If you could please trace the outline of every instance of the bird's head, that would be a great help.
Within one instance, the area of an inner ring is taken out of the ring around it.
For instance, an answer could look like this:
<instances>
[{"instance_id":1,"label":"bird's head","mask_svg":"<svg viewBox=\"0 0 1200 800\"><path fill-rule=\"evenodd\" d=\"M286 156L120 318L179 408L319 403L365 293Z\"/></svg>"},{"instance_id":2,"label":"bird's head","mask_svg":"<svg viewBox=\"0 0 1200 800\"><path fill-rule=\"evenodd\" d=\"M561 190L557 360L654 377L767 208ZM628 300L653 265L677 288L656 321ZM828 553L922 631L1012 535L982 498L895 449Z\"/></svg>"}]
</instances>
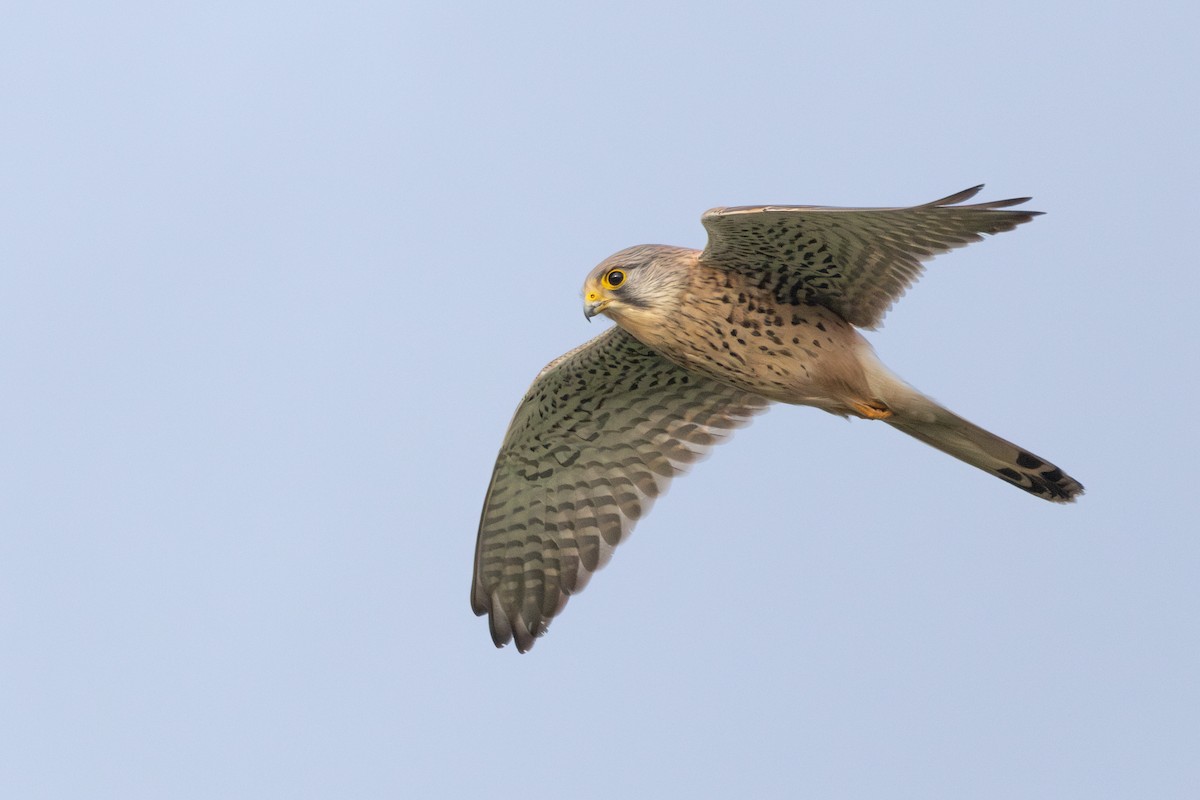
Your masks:
<instances>
[{"instance_id":1,"label":"bird's head","mask_svg":"<svg viewBox=\"0 0 1200 800\"><path fill-rule=\"evenodd\" d=\"M591 271L583 285L584 314L589 319L602 312L619 323L637 323L652 324L677 307L682 294L690 284L690 269L700 253L691 249L658 245L641 245L623 250L607 258Z\"/></svg>"}]
</instances>

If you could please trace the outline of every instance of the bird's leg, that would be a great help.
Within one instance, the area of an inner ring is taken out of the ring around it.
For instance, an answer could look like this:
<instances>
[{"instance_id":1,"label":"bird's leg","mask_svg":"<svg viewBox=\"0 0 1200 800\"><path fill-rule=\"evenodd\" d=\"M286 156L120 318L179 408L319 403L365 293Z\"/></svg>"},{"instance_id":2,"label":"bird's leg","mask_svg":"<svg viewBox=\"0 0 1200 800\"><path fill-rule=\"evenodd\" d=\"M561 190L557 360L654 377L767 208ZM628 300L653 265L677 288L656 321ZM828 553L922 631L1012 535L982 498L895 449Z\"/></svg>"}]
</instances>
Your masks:
<instances>
[{"instance_id":1,"label":"bird's leg","mask_svg":"<svg viewBox=\"0 0 1200 800\"><path fill-rule=\"evenodd\" d=\"M861 417L866 419L879 420L884 420L892 417L894 413L883 401L877 400L864 401L866 402L854 401L850 401L849 405L853 411Z\"/></svg>"}]
</instances>

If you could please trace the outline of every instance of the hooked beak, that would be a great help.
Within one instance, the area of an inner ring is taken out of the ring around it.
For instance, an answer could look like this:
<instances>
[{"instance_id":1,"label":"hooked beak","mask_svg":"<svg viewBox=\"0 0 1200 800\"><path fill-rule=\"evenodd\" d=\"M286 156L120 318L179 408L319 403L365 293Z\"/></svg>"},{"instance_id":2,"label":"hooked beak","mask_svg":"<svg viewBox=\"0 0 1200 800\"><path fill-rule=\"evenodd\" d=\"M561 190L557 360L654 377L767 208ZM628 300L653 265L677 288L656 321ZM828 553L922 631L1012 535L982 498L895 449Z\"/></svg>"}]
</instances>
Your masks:
<instances>
[{"instance_id":1,"label":"hooked beak","mask_svg":"<svg viewBox=\"0 0 1200 800\"><path fill-rule=\"evenodd\" d=\"M584 312L585 316L588 320L600 313L611 303L611 299L603 298L598 292L593 291L586 293L584 300Z\"/></svg>"}]
</instances>

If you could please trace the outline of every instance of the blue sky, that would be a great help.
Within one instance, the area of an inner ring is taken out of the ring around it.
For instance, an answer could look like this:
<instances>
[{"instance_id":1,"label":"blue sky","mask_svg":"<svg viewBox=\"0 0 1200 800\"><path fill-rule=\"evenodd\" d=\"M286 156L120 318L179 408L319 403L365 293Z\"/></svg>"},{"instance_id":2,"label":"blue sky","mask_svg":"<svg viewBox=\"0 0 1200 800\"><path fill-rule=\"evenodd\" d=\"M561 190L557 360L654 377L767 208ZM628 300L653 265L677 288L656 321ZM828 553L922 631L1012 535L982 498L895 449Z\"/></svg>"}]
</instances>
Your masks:
<instances>
[{"instance_id":1,"label":"blue sky","mask_svg":"<svg viewBox=\"0 0 1200 800\"><path fill-rule=\"evenodd\" d=\"M532 792L577 797L1194 797L1200 782L1198 592L1195 262L1190 240L1197 218L1195 11L1182 3L1142 3L1119 10L1088 4L1001 4L520 5L207 3L17 4L0 30L0 640L0 795L31 798L526 797ZM516 402L542 364L601 330L582 319L578 287L595 262L632 243L704 244L698 215L709 206L768 203L904 206L983 183L985 200L1033 194L1036 222L938 260L870 338L891 368L953 410L1059 463L1089 488L1074 507L1044 504L882 426L778 406L680 480L529 656L495 649L467 602L476 524L496 451Z\"/></svg>"}]
</instances>

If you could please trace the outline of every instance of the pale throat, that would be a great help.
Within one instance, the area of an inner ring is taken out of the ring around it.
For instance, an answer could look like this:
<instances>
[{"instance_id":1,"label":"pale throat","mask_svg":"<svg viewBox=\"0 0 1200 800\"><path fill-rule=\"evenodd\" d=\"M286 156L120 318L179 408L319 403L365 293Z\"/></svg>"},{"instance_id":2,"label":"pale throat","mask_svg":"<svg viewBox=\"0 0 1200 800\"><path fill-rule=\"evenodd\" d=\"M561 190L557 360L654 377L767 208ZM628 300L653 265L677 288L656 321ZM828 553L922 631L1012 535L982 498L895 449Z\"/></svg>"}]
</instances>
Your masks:
<instances>
[{"instance_id":1,"label":"pale throat","mask_svg":"<svg viewBox=\"0 0 1200 800\"><path fill-rule=\"evenodd\" d=\"M645 308L629 305L608 308L604 313L620 326L644 344L654 349L661 349L670 342L674 341L669 329L672 325L672 319L655 308Z\"/></svg>"},{"instance_id":2,"label":"pale throat","mask_svg":"<svg viewBox=\"0 0 1200 800\"><path fill-rule=\"evenodd\" d=\"M681 316L687 313L688 297L692 294L690 286L680 286L672 296L660 297L653 305L644 307L630 304L615 304L605 312L615 322L641 342L671 358L683 351L691 350L693 345L688 342L686 331L690 326L683 323Z\"/></svg>"}]
</instances>

